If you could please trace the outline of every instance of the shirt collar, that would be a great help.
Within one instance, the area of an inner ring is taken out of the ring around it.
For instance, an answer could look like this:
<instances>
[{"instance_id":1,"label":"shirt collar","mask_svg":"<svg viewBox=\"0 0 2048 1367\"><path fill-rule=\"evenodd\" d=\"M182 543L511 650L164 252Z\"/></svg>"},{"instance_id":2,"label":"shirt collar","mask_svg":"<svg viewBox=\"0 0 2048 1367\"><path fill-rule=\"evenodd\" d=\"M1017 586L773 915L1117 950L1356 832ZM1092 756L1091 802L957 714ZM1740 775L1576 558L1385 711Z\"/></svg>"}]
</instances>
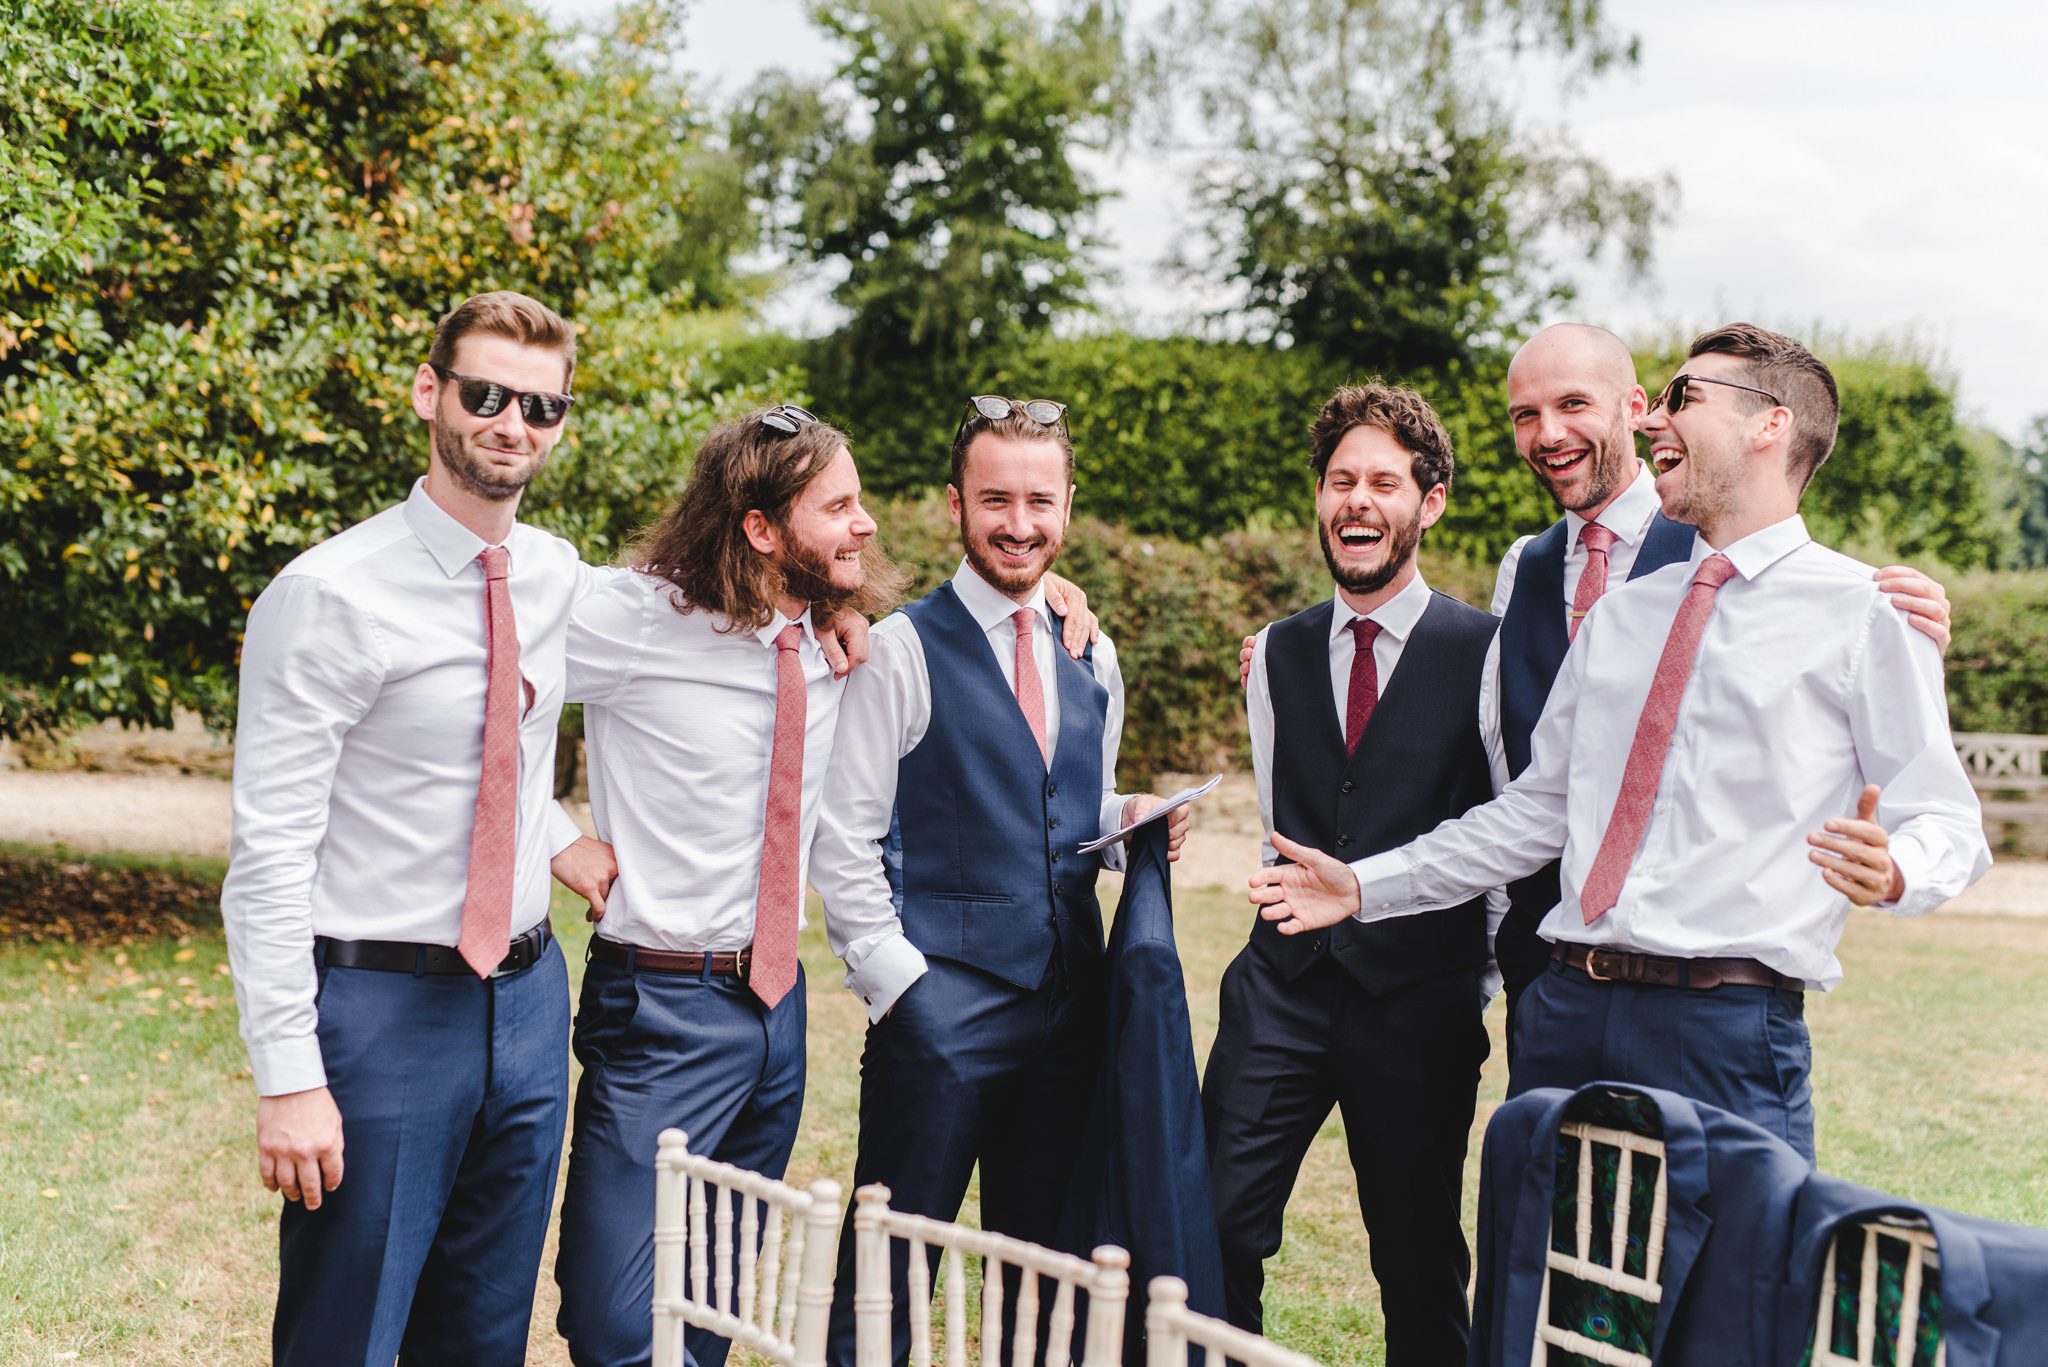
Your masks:
<instances>
[{"instance_id":1,"label":"shirt collar","mask_svg":"<svg viewBox=\"0 0 2048 1367\"><path fill-rule=\"evenodd\" d=\"M1697 538L1690 564L1696 567L1707 557L1717 553L1724 555L1730 560L1739 576L1745 580L1753 580L1776 563L1809 542L1811 538L1801 516L1796 514L1750 534L1718 552L1708 545L1704 537Z\"/></svg>"},{"instance_id":2,"label":"shirt collar","mask_svg":"<svg viewBox=\"0 0 2048 1367\"><path fill-rule=\"evenodd\" d=\"M774 610L770 621L752 634L765 647L774 650L776 639L784 628L793 624L800 627L803 643L813 646L818 645L812 610L807 608L798 618L791 618L778 609Z\"/></svg>"},{"instance_id":3,"label":"shirt collar","mask_svg":"<svg viewBox=\"0 0 2048 1367\"><path fill-rule=\"evenodd\" d=\"M1635 476L1623 490L1596 518L1588 519L1575 512L1567 511L1565 515L1569 538L1567 553L1577 548L1581 531L1588 521L1593 521L1613 532L1624 543L1635 546L1644 538L1660 505L1653 476L1638 460L1635 464Z\"/></svg>"},{"instance_id":4,"label":"shirt collar","mask_svg":"<svg viewBox=\"0 0 2048 1367\"><path fill-rule=\"evenodd\" d=\"M1035 585L1029 599L1020 603L989 584L964 557L951 581L962 605L985 633L1011 619L1020 607L1034 610L1042 627L1050 629L1052 625L1041 582Z\"/></svg>"},{"instance_id":5,"label":"shirt collar","mask_svg":"<svg viewBox=\"0 0 2048 1367\"><path fill-rule=\"evenodd\" d=\"M450 579L475 563L488 544L441 508L426 492L426 481L423 476L415 484L403 507L403 514L409 528Z\"/></svg>"},{"instance_id":6,"label":"shirt collar","mask_svg":"<svg viewBox=\"0 0 2048 1367\"><path fill-rule=\"evenodd\" d=\"M1334 608L1329 639L1334 643L1340 635L1349 634L1349 622L1363 615L1379 623L1384 633L1405 642L1428 607L1431 593L1419 569L1411 582L1394 597L1368 614L1358 614L1344 600L1341 594L1333 595Z\"/></svg>"}]
</instances>

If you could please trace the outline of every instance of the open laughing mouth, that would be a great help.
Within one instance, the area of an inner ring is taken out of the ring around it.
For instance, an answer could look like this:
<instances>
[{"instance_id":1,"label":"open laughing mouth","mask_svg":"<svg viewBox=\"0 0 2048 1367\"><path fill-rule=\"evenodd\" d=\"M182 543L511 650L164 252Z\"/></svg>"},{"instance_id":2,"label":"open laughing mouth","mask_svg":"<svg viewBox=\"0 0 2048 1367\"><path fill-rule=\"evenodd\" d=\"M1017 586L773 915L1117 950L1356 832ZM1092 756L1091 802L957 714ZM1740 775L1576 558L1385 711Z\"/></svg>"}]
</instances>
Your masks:
<instances>
[{"instance_id":1,"label":"open laughing mouth","mask_svg":"<svg viewBox=\"0 0 2048 1367\"><path fill-rule=\"evenodd\" d=\"M1355 522L1339 524L1336 530L1337 539L1345 550L1356 553L1369 552L1381 543L1385 535L1385 529Z\"/></svg>"},{"instance_id":2,"label":"open laughing mouth","mask_svg":"<svg viewBox=\"0 0 2048 1367\"><path fill-rule=\"evenodd\" d=\"M1683 451L1667 446L1659 446L1653 448L1650 454L1653 467L1656 472L1660 476L1678 467L1683 461L1686 455Z\"/></svg>"},{"instance_id":3,"label":"open laughing mouth","mask_svg":"<svg viewBox=\"0 0 2048 1367\"><path fill-rule=\"evenodd\" d=\"M1552 475L1561 475L1571 471L1583 464L1590 454L1589 448L1576 448L1566 451L1540 454L1538 458L1544 470Z\"/></svg>"},{"instance_id":4,"label":"open laughing mouth","mask_svg":"<svg viewBox=\"0 0 2048 1367\"><path fill-rule=\"evenodd\" d=\"M1011 559L1022 560L1029 559L1044 545L1043 540L1017 541L1001 537L995 537L990 540L991 546L1001 554Z\"/></svg>"}]
</instances>

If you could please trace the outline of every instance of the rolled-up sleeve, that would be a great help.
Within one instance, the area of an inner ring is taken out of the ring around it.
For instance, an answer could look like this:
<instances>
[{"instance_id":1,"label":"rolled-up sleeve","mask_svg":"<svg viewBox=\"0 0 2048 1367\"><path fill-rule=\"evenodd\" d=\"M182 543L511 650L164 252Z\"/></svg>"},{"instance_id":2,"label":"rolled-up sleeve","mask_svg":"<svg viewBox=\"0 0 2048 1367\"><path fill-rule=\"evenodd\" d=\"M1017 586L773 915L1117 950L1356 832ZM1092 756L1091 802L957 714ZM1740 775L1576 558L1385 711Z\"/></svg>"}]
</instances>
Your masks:
<instances>
[{"instance_id":1,"label":"rolled-up sleeve","mask_svg":"<svg viewBox=\"0 0 2048 1367\"><path fill-rule=\"evenodd\" d=\"M381 685L387 656L374 624L320 579L289 574L267 588L250 612L243 650L236 737L230 865L222 893L222 912L244 1039L260 1096L280 1095L324 1086L326 1079L318 1039L310 896L318 851L326 830L329 799L344 736L369 710Z\"/></svg>"}]
</instances>

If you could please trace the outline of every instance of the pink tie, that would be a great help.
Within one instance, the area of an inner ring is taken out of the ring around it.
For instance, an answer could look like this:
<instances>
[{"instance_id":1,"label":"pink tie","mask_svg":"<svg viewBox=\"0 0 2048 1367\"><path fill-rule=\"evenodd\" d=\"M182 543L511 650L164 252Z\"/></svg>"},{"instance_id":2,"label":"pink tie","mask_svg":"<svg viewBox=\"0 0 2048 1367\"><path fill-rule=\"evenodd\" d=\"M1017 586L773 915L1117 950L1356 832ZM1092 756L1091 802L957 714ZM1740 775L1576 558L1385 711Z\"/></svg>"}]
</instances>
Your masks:
<instances>
[{"instance_id":1,"label":"pink tie","mask_svg":"<svg viewBox=\"0 0 2048 1367\"><path fill-rule=\"evenodd\" d=\"M1049 763L1046 714L1042 680L1036 666L1032 645L1034 614L1033 609L1017 609L1012 618L1015 628L1014 688L1021 709L1037 742L1043 758Z\"/></svg>"},{"instance_id":2,"label":"pink tie","mask_svg":"<svg viewBox=\"0 0 2048 1367\"><path fill-rule=\"evenodd\" d=\"M485 615L487 642L487 672L482 759L458 949L464 960L481 977L488 977L507 956L514 884L519 760L518 743L520 678L519 649L509 588L509 552L503 547L488 547L480 555L486 578Z\"/></svg>"},{"instance_id":3,"label":"pink tie","mask_svg":"<svg viewBox=\"0 0 2048 1367\"><path fill-rule=\"evenodd\" d=\"M1597 523L1588 523L1580 529L1580 541L1587 551L1587 561L1576 584L1569 626L1569 636L1574 639L1582 621L1605 591L1608 579L1610 550L1617 538L1613 531Z\"/></svg>"},{"instance_id":4,"label":"pink tie","mask_svg":"<svg viewBox=\"0 0 2048 1367\"><path fill-rule=\"evenodd\" d=\"M772 1010L795 985L797 973L797 922L800 897L799 858L807 693L800 651L802 628L791 623L776 636L776 703L749 983L762 1002Z\"/></svg>"},{"instance_id":5,"label":"pink tie","mask_svg":"<svg viewBox=\"0 0 2048 1367\"><path fill-rule=\"evenodd\" d=\"M1585 923L1592 924L1615 905L1649 817L1680 706L1718 590L1736 571L1726 556L1715 554L1702 562L1673 622L1638 723L1615 805L1580 898Z\"/></svg>"},{"instance_id":6,"label":"pink tie","mask_svg":"<svg viewBox=\"0 0 2048 1367\"><path fill-rule=\"evenodd\" d=\"M1346 718L1347 755L1354 754L1376 705L1378 690L1377 672L1373 646L1382 629L1378 622L1362 617L1353 619L1347 626L1354 636L1354 656L1349 677Z\"/></svg>"}]
</instances>

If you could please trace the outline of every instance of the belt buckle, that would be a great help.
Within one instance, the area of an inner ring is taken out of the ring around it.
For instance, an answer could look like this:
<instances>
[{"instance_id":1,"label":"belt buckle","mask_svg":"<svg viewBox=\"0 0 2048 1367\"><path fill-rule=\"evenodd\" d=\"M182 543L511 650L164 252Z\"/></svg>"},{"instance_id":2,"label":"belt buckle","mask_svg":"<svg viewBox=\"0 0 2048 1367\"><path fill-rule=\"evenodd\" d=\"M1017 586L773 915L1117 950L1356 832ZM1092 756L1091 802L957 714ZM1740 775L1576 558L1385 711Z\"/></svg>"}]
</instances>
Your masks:
<instances>
[{"instance_id":1,"label":"belt buckle","mask_svg":"<svg viewBox=\"0 0 2048 1367\"><path fill-rule=\"evenodd\" d=\"M1613 952L1601 947L1590 947L1587 952L1585 967L1586 974L1592 981L1605 983L1616 981L1614 974L1603 974L1597 967L1598 958L1604 952Z\"/></svg>"}]
</instances>

